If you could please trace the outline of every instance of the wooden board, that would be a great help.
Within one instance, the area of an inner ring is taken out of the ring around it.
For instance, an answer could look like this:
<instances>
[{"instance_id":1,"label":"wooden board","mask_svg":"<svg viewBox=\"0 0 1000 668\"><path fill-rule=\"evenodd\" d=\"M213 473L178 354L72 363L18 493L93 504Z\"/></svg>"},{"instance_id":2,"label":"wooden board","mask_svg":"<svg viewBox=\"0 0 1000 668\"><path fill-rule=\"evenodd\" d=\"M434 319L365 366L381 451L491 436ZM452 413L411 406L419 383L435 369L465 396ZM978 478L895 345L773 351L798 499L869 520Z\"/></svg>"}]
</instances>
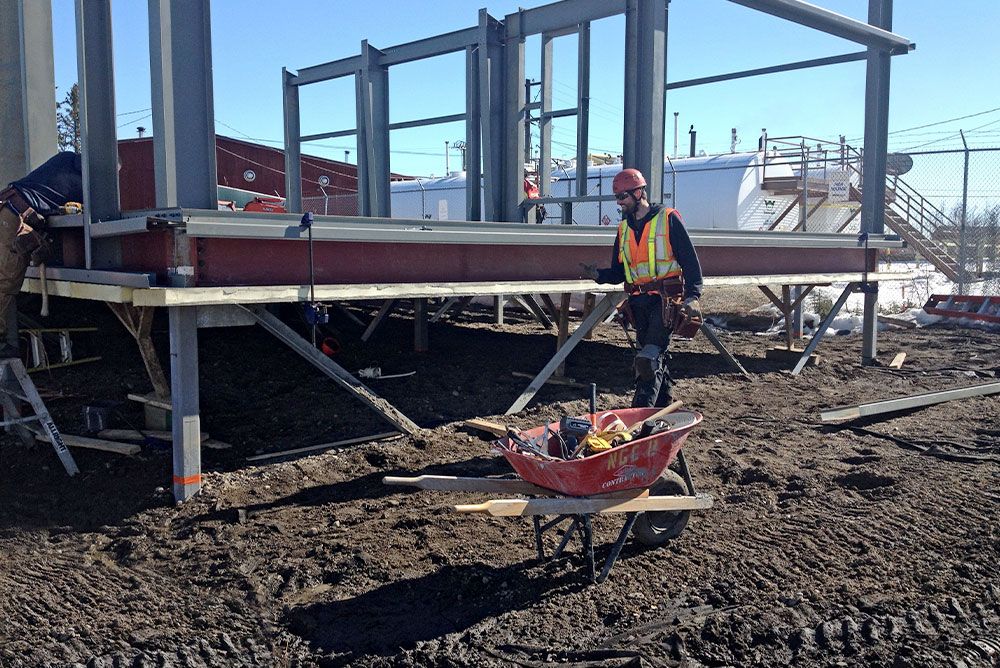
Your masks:
<instances>
[{"instance_id":1,"label":"wooden board","mask_svg":"<svg viewBox=\"0 0 1000 668\"><path fill-rule=\"evenodd\" d=\"M61 434L62 440L67 446L85 448L111 452L119 454L131 455L138 454L141 449L139 445L128 443L123 443L68 434ZM47 443L47 439L37 434L36 439Z\"/></svg>"},{"instance_id":2,"label":"wooden board","mask_svg":"<svg viewBox=\"0 0 1000 668\"><path fill-rule=\"evenodd\" d=\"M383 484L388 485L412 486L427 490L448 491L491 492L548 496L555 496L559 493L532 484L521 479L501 479L497 478L421 475L413 477L402 477L388 476L383 478Z\"/></svg>"},{"instance_id":3,"label":"wooden board","mask_svg":"<svg viewBox=\"0 0 1000 668\"><path fill-rule=\"evenodd\" d=\"M497 423L477 418L463 421L463 425L465 426L492 434L496 436L505 436L507 433L507 429L504 425Z\"/></svg>"},{"instance_id":4,"label":"wooden board","mask_svg":"<svg viewBox=\"0 0 1000 668\"><path fill-rule=\"evenodd\" d=\"M898 369L902 366L907 354L906 352L899 352L888 365L890 368L894 368Z\"/></svg>"},{"instance_id":5,"label":"wooden board","mask_svg":"<svg viewBox=\"0 0 1000 668\"><path fill-rule=\"evenodd\" d=\"M105 429L98 432L97 437L110 440L131 440L142 441L147 437L154 438L166 441L172 441L173 436L172 431L154 430L143 430L142 432L131 429ZM200 440L205 442L209 437L206 432L200 432Z\"/></svg>"},{"instance_id":6,"label":"wooden board","mask_svg":"<svg viewBox=\"0 0 1000 668\"><path fill-rule=\"evenodd\" d=\"M710 495L701 494L694 496L638 496L634 498L578 498L508 499L487 501L479 504L459 505L455 506L455 511L463 513L482 513L494 516L522 516L635 512L691 510L706 509L712 507L714 500Z\"/></svg>"}]
</instances>

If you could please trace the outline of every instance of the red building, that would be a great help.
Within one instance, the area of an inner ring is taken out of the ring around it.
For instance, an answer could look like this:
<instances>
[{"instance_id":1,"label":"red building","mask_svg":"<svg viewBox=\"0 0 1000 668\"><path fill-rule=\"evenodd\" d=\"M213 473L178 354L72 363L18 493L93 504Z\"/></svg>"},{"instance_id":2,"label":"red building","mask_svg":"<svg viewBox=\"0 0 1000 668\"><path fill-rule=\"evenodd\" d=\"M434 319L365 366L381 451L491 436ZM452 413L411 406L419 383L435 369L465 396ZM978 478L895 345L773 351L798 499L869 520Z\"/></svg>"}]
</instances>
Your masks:
<instances>
[{"instance_id":1,"label":"red building","mask_svg":"<svg viewBox=\"0 0 1000 668\"><path fill-rule=\"evenodd\" d=\"M217 135L216 140L217 173L220 190L219 200L234 201L238 208L257 196L285 197L284 153L282 149ZM303 208L314 212L344 215L357 215L357 165L302 154L301 163ZM155 179L153 163L153 139L147 138L119 140L118 149L122 167L119 175L121 198L121 207L123 211L155 208ZM392 174L393 180L407 178L400 175Z\"/></svg>"}]
</instances>

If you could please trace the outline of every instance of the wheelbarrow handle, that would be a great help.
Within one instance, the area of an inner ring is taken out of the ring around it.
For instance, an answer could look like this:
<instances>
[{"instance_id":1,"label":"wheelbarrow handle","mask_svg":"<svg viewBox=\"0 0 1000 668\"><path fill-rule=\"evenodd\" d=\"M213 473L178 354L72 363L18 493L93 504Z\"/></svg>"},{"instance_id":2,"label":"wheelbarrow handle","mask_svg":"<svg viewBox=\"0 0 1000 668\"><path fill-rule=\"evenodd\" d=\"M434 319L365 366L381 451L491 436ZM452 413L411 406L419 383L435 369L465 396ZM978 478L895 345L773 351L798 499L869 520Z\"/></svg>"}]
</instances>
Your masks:
<instances>
[{"instance_id":1,"label":"wheelbarrow handle","mask_svg":"<svg viewBox=\"0 0 1000 668\"><path fill-rule=\"evenodd\" d=\"M637 428L641 427L642 423L648 420L655 420L663 417L679 409L683 404L683 402L678 400L673 402L668 406L648 417L629 426L626 431L630 432Z\"/></svg>"}]
</instances>

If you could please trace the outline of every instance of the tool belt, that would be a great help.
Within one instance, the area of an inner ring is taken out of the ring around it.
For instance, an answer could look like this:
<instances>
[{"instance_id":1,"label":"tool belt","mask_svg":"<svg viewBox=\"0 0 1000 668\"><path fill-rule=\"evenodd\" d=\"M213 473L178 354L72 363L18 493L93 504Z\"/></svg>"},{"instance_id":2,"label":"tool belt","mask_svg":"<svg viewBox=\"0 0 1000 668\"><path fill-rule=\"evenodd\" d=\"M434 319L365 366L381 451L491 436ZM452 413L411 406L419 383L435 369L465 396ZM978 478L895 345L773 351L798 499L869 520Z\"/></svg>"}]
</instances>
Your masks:
<instances>
[{"instance_id":1,"label":"tool belt","mask_svg":"<svg viewBox=\"0 0 1000 668\"><path fill-rule=\"evenodd\" d=\"M648 294L656 294L661 297L662 309L662 321L675 337L690 339L696 335L703 323L700 317L691 318L684 308L684 289L683 278L674 278L642 284L629 286L629 295ZM626 299L622 308L628 320L634 325L634 321Z\"/></svg>"},{"instance_id":2,"label":"tool belt","mask_svg":"<svg viewBox=\"0 0 1000 668\"><path fill-rule=\"evenodd\" d=\"M19 227L11 243L10 251L19 254L31 254L32 260L36 263L44 262L50 254L50 239L40 231L46 223L45 218L36 212L17 190L13 188L8 188L0 192L0 211L6 209L13 212L19 219Z\"/></svg>"}]
</instances>

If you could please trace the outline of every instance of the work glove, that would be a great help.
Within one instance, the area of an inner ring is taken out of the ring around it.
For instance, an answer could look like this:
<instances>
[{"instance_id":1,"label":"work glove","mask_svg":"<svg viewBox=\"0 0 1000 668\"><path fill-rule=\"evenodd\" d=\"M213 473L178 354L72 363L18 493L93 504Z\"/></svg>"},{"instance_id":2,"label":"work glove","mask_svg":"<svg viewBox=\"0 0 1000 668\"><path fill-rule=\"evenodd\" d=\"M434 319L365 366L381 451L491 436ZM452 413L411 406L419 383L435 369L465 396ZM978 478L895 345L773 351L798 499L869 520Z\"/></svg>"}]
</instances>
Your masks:
<instances>
[{"instance_id":1,"label":"work glove","mask_svg":"<svg viewBox=\"0 0 1000 668\"><path fill-rule=\"evenodd\" d=\"M702 314L698 298L690 297L683 302L682 310L686 317L690 319L702 319Z\"/></svg>"},{"instance_id":2,"label":"work glove","mask_svg":"<svg viewBox=\"0 0 1000 668\"><path fill-rule=\"evenodd\" d=\"M580 263L581 270L584 276L590 278L595 281L597 281L599 277L599 272L596 264L590 264Z\"/></svg>"}]
</instances>

